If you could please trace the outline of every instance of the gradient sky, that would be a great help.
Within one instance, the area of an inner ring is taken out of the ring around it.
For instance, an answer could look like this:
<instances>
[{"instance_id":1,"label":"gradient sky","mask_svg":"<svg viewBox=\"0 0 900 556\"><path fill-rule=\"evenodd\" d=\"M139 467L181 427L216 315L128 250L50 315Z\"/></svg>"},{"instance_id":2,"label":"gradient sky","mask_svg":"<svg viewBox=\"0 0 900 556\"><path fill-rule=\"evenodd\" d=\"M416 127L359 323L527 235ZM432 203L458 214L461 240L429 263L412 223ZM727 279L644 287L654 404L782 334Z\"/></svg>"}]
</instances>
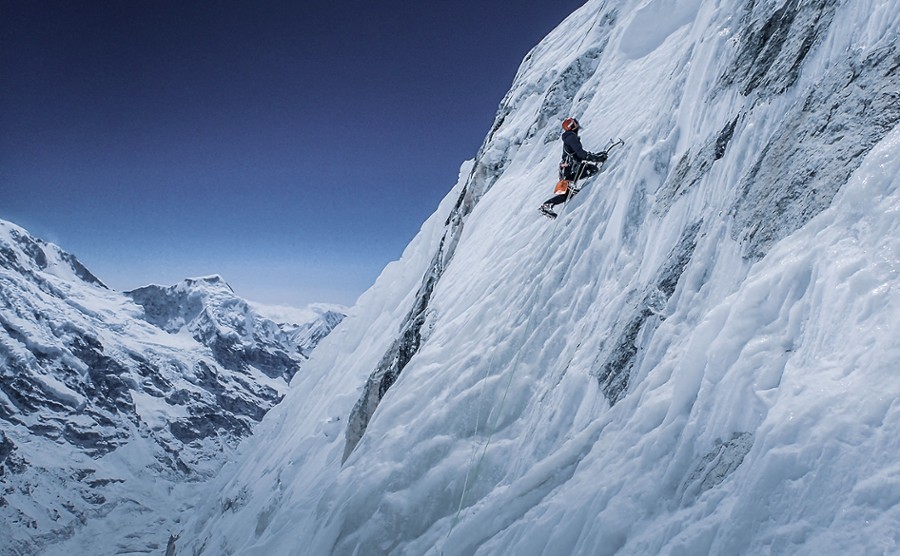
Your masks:
<instances>
[{"instance_id":1,"label":"gradient sky","mask_svg":"<svg viewBox=\"0 0 900 556\"><path fill-rule=\"evenodd\" d=\"M313 302L352 304L390 260L395 260L455 182L461 162L475 155L524 55L584 0L467 0L422 2L376 1L68 1L0 0L0 216L71 252L109 286L121 291L153 283L168 285L187 277L221 274L242 297L265 303L300 306Z\"/></svg>"}]
</instances>

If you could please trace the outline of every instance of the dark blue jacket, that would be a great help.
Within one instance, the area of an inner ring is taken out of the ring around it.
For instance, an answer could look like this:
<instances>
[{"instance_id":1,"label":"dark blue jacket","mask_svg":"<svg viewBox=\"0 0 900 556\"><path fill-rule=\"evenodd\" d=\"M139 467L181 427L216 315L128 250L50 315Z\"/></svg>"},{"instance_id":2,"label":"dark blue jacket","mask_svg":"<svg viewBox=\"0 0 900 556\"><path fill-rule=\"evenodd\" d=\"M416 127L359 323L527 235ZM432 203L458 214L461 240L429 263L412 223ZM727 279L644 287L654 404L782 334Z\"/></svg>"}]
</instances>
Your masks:
<instances>
[{"instance_id":1,"label":"dark blue jacket","mask_svg":"<svg viewBox=\"0 0 900 556\"><path fill-rule=\"evenodd\" d=\"M564 146L564 159L566 154L573 156L577 161L581 162L589 160L592 158L591 154L584 150L579 137L576 131L567 131L562 134L562 139Z\"/></svg>"}]
</instances>

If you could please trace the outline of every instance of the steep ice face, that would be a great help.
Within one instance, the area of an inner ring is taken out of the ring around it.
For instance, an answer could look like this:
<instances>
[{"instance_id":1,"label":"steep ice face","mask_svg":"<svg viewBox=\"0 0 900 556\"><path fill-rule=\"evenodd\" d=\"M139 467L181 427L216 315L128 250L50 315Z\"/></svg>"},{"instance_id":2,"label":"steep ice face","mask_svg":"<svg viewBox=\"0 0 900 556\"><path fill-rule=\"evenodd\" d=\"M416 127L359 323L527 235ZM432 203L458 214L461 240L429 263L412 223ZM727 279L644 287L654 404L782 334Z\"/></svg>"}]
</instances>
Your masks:
<instances>
[{"instance_id":1,"label":"steep ice face","mask_svg":"<svg viewBox=\"0 0 900 556\"><path fill-rule=\"evenodd\" d=\"M900 3L894 0L848 2L645 0L606 2L589 1L527 55L476 158L464 166L457 184L409 247L352 309L339 334L326 338L284 399L242 447L240 462L216 481L205 505L194 510L181 539L191 554L742 554L891 553L898 549L900 385L894 378L900 355L893 323L900 322L900 179L898 91ZM573 115L585 124L583 143L594 152L618 136L627 142L551 224L535 211L550 192L559 162L559 121Z\"/></svg>"},{"instance_id":2,"label":"steep ice face","mask_svg":"<svg viewBox=\"0 0 900 556\"><path fill-rule=\"evenodd\" d=\"M190 500L188 484L214 475L237 444L284 394L290 381L317 342L341 321L342 315L325 306L307 314L308 320L281 325L260 315L218 278L188 280L171 288L148 287L128 296L108 289L72 256L9 223L0 221L0 500L0 553L47 554L51 545L65 539L98 537L90 527L108 517L123 533L111 536L102 552L144 551L165 538L173 507ZM88 544L73 550L77 553L97 552L96 546Z\"/></svg>"}]
</instances>

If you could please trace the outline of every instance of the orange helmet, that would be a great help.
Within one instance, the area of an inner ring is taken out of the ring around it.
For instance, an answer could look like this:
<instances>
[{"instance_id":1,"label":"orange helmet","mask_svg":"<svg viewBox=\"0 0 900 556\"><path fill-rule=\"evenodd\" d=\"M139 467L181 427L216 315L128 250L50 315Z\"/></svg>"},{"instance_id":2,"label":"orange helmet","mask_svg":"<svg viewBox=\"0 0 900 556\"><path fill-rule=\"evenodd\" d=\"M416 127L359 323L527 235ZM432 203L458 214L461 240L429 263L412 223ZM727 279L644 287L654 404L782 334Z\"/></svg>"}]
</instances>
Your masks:
<instances>
[{"instance_id":1,"label":"orange helmet","mask_svg":"<svg viewBox=\"0 0 900 556\"><path fill-rule=\"evenodd\" d=\"M573 131L579 128L580 126L578 122L575 118L570 117L565 119L562 123L562 128L566 131Z\"/></svg>"}]
</instances>

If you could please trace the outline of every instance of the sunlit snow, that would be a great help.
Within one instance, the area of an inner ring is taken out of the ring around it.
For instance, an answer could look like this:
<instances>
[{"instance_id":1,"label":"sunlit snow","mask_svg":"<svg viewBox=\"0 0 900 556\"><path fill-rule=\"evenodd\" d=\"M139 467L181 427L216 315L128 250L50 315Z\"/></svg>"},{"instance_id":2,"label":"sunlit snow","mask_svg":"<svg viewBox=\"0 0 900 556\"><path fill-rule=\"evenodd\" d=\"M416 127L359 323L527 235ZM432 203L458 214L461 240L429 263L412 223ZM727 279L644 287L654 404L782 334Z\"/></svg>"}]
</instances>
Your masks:
<instances>
[{"instance_id":1,"label":"sunlit snow","mask_svg":"<svg viewBox=\"0 0 900 556\"><path fill-rule=\"evenodd\" d=\"M325 555L897 554L900 550L900 345L896 331L900 316L900 74L900 1L798 1L590 0L527 55L477 157L463 164L458 181L397 262L393 262L294 378L285 400L270 412L202 497L182 514L178 554ZM556 182L561 119L577 116L586 148L596 152L619 136L626 142L551 222L536 211ZM348 423L373 383L409 347L414 352L383 393L351 444ZM413 344L397 342L414 324Z\"/></svg>"}]
</instances>

